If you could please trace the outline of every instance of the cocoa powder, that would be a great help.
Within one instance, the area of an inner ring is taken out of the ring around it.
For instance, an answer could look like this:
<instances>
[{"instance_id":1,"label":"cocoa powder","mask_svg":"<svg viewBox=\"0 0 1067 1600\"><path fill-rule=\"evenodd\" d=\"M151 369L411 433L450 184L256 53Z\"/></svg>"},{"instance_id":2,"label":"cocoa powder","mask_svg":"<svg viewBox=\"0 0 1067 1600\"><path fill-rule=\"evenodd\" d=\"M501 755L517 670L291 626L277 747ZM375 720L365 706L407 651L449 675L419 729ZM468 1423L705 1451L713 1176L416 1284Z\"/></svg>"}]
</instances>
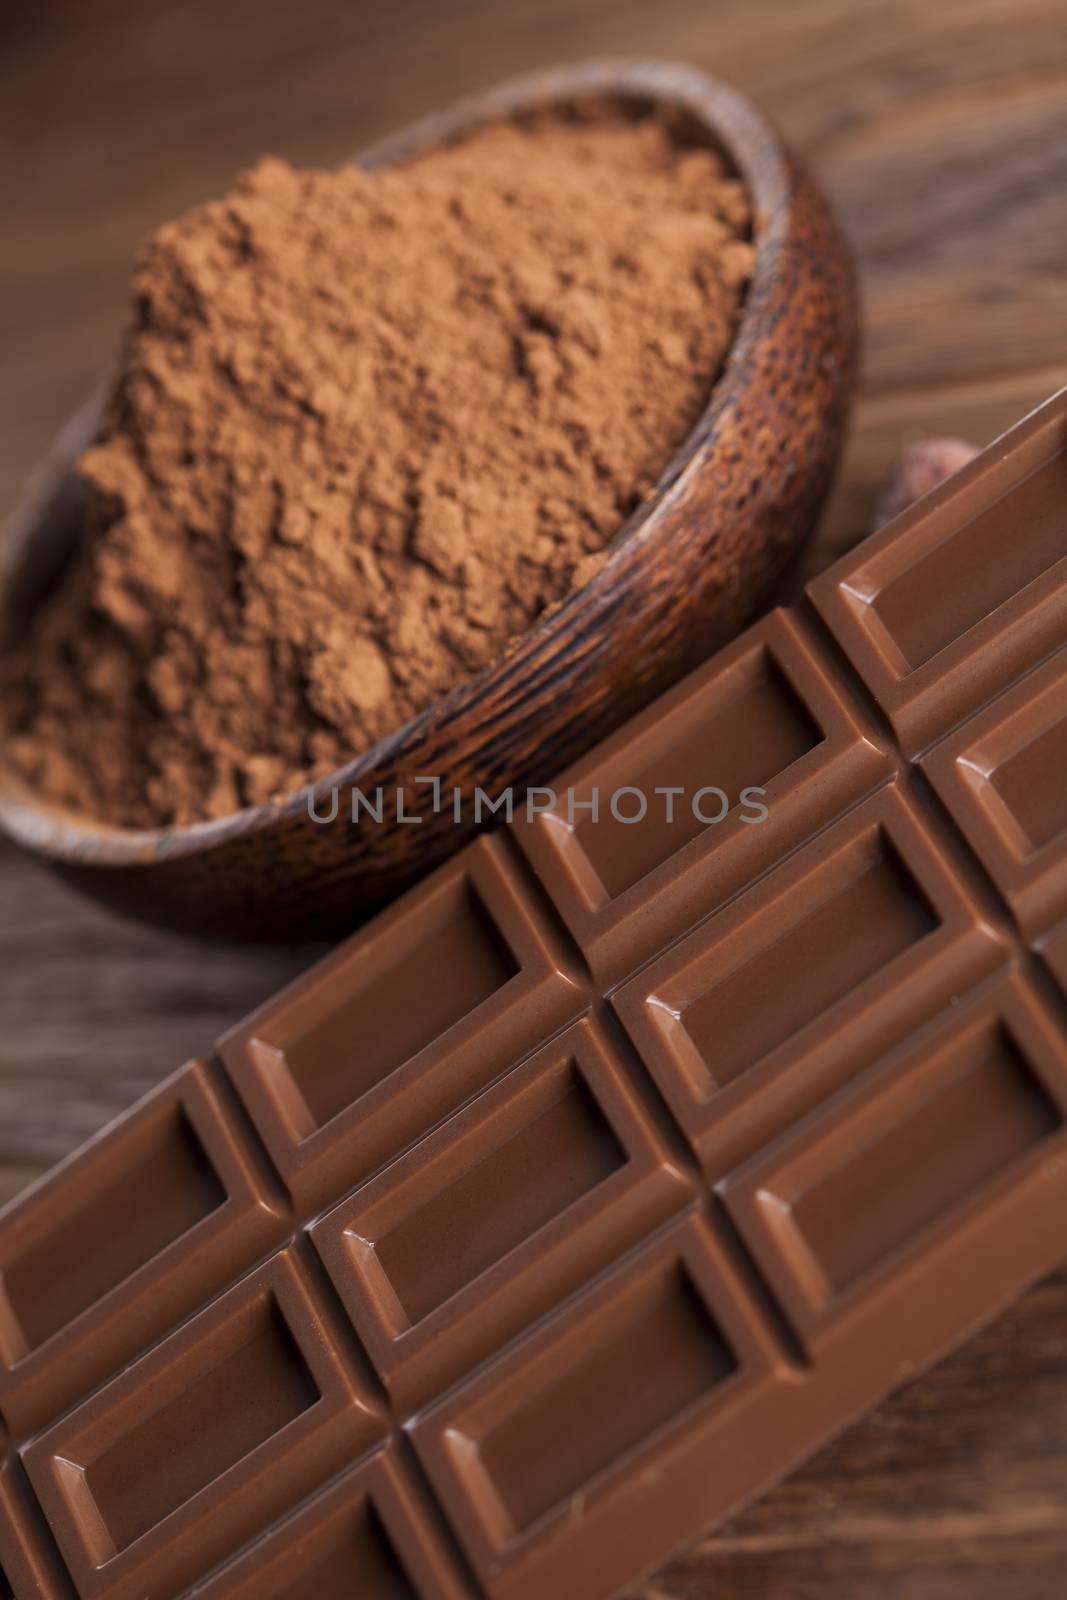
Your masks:
<instances>
[{"instance_id":1,"label":"cocoa powder","mask_svg":"<svg viewBox=\"0 0 1067 1600\"><path fill-rule=\"evenodd\" d=\"M396 171L302 171L265 159L226 196L157 231L135 267L133 316L99 441L79 461L92 498L84 545L68 577L3 670L0 697L8 759L44 795L124 826L187 823L268 799L341 764L504 651L537 617L594 573L614 532L647 492L704 407L733 335L752 256L746 193L708 151L679 149L661 123L604 113L493 127Z\"/></svg>"}]
</instances>

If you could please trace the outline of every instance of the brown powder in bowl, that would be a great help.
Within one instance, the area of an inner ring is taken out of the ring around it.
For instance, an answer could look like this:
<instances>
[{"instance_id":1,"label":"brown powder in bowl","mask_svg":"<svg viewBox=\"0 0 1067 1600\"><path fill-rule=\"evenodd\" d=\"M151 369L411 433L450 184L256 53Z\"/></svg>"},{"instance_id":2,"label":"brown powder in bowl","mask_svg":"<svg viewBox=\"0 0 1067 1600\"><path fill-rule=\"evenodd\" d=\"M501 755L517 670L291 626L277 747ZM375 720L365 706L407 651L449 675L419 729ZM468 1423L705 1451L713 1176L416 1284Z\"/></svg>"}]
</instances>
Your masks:
<instances>
[{"instance_id":1,"label":"brown powder in bowl","mask_svg":"<svg viewBox=\"0 0 1067 1600\"><path fill-rule=\"evenodd\" d=\"M223 200L201 206L151 237L134 272L134 316L99 440L79 461L92 498L84 546L66 581L3 669L0 698L7 759L44 795L126 826L190 823L286 792L350 759L486 663L598 568L607 542L650 488L703 409L730 343L753 258L746 193L710 152L680 149L657 120L630 122L604 111L585 119L497 125L399 170L299 171L266 159Z\"/></svg>"}]
</instances>

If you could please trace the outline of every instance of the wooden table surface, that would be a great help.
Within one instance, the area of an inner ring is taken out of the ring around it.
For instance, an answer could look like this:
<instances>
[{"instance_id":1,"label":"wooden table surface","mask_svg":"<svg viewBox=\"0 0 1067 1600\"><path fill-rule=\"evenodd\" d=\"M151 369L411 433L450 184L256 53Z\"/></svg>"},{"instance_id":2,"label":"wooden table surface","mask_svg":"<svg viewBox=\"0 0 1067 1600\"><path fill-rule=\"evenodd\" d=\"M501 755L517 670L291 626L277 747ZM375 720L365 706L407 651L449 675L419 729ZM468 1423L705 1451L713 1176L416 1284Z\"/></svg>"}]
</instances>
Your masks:
<instances>
[{"instance_id":1,"label":"wooden table surface","mask_svg":"<svg viewBox=\"0 0 1067 1600\"><path fill-rule=\"evenodd\" d=\"M961 433L983 443L1067 380L1067 33L1059 0L523 0L401 0L370 4L325 0L236 0L143 6L124 0L9 0L0 20L0 116L4 206L0 230L0 509L6 509L60 421L92 387L120 328L130 254L149 227L227 185L240 168L268 149L304 163L332 163L369 138L455 95L524 69L595 54L652 54L692 61L731 79L758 99L806 156L835 201L858 254L866 298L866 369L850 449L811 561L818 568L859 534L877 482L902 444L932 432ZM657 1600L1062 1600L1067 1584L1067 1274L1060 1274L966 1349L912 1386L747 1514L663 1570L641 1593ZM0 847L0 1198L11 1195L314 956L310 950L205 952L95 911L10 850Z\"/></svg>"}]
</instances>

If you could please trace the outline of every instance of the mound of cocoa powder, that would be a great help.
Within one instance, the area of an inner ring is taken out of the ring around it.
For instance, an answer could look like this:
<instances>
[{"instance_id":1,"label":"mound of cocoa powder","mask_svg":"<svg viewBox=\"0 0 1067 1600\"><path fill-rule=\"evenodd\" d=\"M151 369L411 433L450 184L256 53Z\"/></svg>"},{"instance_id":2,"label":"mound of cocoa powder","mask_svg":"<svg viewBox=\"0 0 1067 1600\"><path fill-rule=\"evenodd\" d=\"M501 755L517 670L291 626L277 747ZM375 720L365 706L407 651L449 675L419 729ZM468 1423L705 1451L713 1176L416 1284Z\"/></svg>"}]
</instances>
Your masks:
<instances>
[{"instance_id":1,"label":"mound of cocoa powder","mask_svg":"<svg viewBox=\"0 0 1067 1600\"><path fill-rule=\"evenodd\" d=\"M142 251L133 280L133 315L100 438L79 461L92 501L80 559L2 672L0 703L7 759L44 795L122 825L186 823L267 799L340 765L489 661L601 564L606 543L645 494L703 409L732 337L753 256L747 195L710 152L681 149L657 120L628 121L608 111L495 126L396 171L302 171L265 159L227 195L160 229Z\"/></svg>"}]
</instances>

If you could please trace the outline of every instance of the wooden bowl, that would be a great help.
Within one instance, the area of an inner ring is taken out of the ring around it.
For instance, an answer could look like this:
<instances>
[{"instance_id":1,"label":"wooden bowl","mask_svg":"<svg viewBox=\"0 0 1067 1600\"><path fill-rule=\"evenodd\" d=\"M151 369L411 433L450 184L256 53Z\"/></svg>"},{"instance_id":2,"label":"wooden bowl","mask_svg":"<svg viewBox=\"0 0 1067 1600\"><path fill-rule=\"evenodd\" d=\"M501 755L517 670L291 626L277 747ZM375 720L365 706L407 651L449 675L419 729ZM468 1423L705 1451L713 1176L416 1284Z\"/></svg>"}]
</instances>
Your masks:
<instances>
[{"instance_id":1,"label":"wooden bowl","mask_svg":"<svg viewBox=\"0 0 1067 1600\"><path fill-rule=\"evenodd\" d=\"M704 414L648 498L613 539L609 561L593 579L529 631L511 651L334 773L280 801L193 826L137 831L113 828L43 803L0 767L0 828L81 889L138 918L199 934L250 937L322 936L348 929L456 849L473 830L472 793L544 783L760 613L812 529L838 454L854 368L856 314L849 255L820 195L760 113L737 92L690 68L638 61L590 64L526 77L418 122L357 158L370 169L397 164L465 135L482 122L594 96L640 115L655 106L668 107L681 142L716 148L746 183L753 201L757 258L736 340ZM92 408L68 425L12 522L0 558L0 614L19 625L56 579L83 526L83 495L70 464L95 431L98 411ZM445 795L458 786L467 798L460 826L448 806L432 815L428 788L411 786L422 775L440 777ZM384 820L353 823L347 797L354 786L371 798L381 786ZM406 788L408 812L426 812L420 825L397 823L396 790ZM328 816L336 789L342 796L335 821L312 821L308 803Z\"/></svg>"}]
</instances>

